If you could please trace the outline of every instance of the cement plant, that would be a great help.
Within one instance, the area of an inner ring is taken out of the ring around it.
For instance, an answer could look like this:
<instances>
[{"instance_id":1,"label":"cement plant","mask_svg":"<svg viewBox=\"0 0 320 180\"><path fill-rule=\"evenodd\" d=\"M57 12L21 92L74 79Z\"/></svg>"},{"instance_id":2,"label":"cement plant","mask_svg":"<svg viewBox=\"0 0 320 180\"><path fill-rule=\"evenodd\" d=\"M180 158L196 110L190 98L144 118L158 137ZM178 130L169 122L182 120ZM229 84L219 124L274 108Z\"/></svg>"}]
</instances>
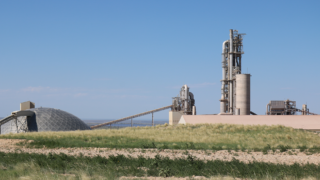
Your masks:
<instances>
[{"instance_id":1,"label":"cement plant","mask_svg":"<svg viewBox=\"0 0 320 180\"><path fill-rule=\"evenodd\" d=\"M36 103L29 101L20 104L20 110L12 112L9 116L0 121L0 172L2 179L108 179L112 180L143 179L147 180L166 179L182 180L205 179L223 179L227 180L242 179L319 179L320 175L320 116L310 112L307 105L303 104L301 109L297 108L296 101L290 100L266 102L265 115L259 115L251 111L251 90L250 74L242 74L243 36L236 30L230 30L230 38L222 43L222 64L221 97L216 103L220 103L220 113L214 114L198 115L196 107L196 94L192 93L188 85L183 85L177 97L172 97L170 105L119 119L92 125L90 126L74 115L63 110L52 108L36 107ZM155 113L169 109L169 123L155 125L154 117ZM135 126L136 118L150 114L152 118L149 127ZM119 128L119 124L127 122L127 128Z\"/></svg>"},{"instance_id":2,"label":"cement plant","mask_svg":"<svg viewBox=\"0 0 320 180\"><path fill-rule=\"evenodd\" d=\"M240 33L236 30L230 29L229 34L229 39L222 43L222 71L221 88L220 113L208 115L197 115L196 111L195 98L197 96L192 93L187 85L183 85L178 96L172 98L172 104L164 107L145 112L115 120L96 125L90 127L77 117L67 112L58 109L50 108L35 108L35 104L29 101L21 103L19 111L12 112L10 116L0 120L0 134L27 132L58 131L89 130L108 126L110 127L124 121L131 121L131 128L133 125L133 119L148 114L152 114L152 126L154 126L154 113L168 109L170 109L169 114L169 125L186 124L210 124L221 123L232 124L255 125L282 125L299 129L320 130L320 124L318 123L320 116L314 113L310 112L306 104L303 104L301 109L297 108L296 101L290 100L278 101L280 100L272 100L266 104L266 111L265 115L258 115L251 111L250 85L251 86L250 80L251 74L246 74L242 73L243 39L246 34ZM298 111L301 115L297 115Z\"/></svg>"}]
</instances>

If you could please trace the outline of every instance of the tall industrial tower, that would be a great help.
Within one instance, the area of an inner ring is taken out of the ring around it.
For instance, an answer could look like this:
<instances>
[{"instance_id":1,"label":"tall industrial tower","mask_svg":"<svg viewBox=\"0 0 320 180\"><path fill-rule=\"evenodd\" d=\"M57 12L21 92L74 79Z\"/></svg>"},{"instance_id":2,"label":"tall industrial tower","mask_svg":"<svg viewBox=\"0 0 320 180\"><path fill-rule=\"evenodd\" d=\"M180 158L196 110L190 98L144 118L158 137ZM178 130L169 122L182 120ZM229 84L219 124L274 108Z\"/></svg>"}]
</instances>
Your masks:
<instances>
[{"instance_id":1,"label":"tall industrial tower","mask_svg":"<svg viewBox=\"0 0 320 180\"><path fill-rule=\"evenodd\" d=\"M241 74L241 68L242 54L244 54L242 41L245 34L239 34L237 30L230 29L230 39L223 42L222 49L222 85L221 89L220 110L221 115L225 114L234 115L250 115L250 74Z\"/></svg>"}]
</instances>

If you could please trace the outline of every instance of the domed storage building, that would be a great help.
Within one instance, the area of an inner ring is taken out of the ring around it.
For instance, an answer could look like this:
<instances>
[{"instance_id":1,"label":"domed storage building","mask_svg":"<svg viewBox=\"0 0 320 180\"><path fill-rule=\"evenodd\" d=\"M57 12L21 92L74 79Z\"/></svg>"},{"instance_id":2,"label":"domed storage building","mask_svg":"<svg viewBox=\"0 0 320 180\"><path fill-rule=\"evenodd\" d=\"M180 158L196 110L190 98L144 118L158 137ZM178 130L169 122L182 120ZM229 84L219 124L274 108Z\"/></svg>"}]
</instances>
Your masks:
<instances>
[{"instance_id":1,"label":"domed storage building","mask_svg":"<svg viewBox=\"0 0 320 180\"><path fill-rule=\"evenodd\" d=\"M11 112L13 114L1 120L0 119L1 134L16 133L25 132L33 132L54 131L63 131L86 130L92 129L80 119L72 114L69 113L62 110L51 108L34 108L34 104L29 101L27 102L21 103L20 111Z\"/></svg>"}]
</instances>

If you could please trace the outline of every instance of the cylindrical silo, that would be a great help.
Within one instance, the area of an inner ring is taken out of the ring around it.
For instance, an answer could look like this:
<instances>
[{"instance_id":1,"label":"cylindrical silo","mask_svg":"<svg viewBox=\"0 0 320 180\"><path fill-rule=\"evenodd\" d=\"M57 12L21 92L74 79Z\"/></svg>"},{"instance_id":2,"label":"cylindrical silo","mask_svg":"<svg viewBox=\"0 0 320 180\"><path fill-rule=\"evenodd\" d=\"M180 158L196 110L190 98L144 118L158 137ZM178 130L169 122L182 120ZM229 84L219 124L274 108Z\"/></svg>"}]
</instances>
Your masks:
<instances>
[{"instance_id":1,"label":"cylindrical silo","mask_svg":"<svg viewBox=\"0 0 320 180\"><path fill-rule=\"evenodd\" d=\"M240 114L238 115L250 115L250 76L252 75L248 74L237 74L236 77L236 108L240 110Z\"/></svg>"}]
</instances>

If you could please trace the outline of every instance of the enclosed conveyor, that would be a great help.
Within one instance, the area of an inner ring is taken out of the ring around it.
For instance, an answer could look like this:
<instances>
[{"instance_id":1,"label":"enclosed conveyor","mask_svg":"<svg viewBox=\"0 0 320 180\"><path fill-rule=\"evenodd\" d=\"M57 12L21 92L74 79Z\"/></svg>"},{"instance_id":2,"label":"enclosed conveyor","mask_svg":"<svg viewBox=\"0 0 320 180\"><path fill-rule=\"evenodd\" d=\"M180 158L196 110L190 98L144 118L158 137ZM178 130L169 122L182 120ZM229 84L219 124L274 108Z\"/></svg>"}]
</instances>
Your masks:
<instances>
[{"instance_id":1,"label":"enclosed conveyor","mask_svg":"<svg viewBox=\"0 0 320 180\"><path fill-rule=\"evenodd\" d=\"M13 111L11 115L5 118L0 120L0 135L1 133L1 126L6 123L12 120L16 120L18 117L25 116L33 116L34 114L34 112L30 111Z\"/></svg>"}]
</instances>

